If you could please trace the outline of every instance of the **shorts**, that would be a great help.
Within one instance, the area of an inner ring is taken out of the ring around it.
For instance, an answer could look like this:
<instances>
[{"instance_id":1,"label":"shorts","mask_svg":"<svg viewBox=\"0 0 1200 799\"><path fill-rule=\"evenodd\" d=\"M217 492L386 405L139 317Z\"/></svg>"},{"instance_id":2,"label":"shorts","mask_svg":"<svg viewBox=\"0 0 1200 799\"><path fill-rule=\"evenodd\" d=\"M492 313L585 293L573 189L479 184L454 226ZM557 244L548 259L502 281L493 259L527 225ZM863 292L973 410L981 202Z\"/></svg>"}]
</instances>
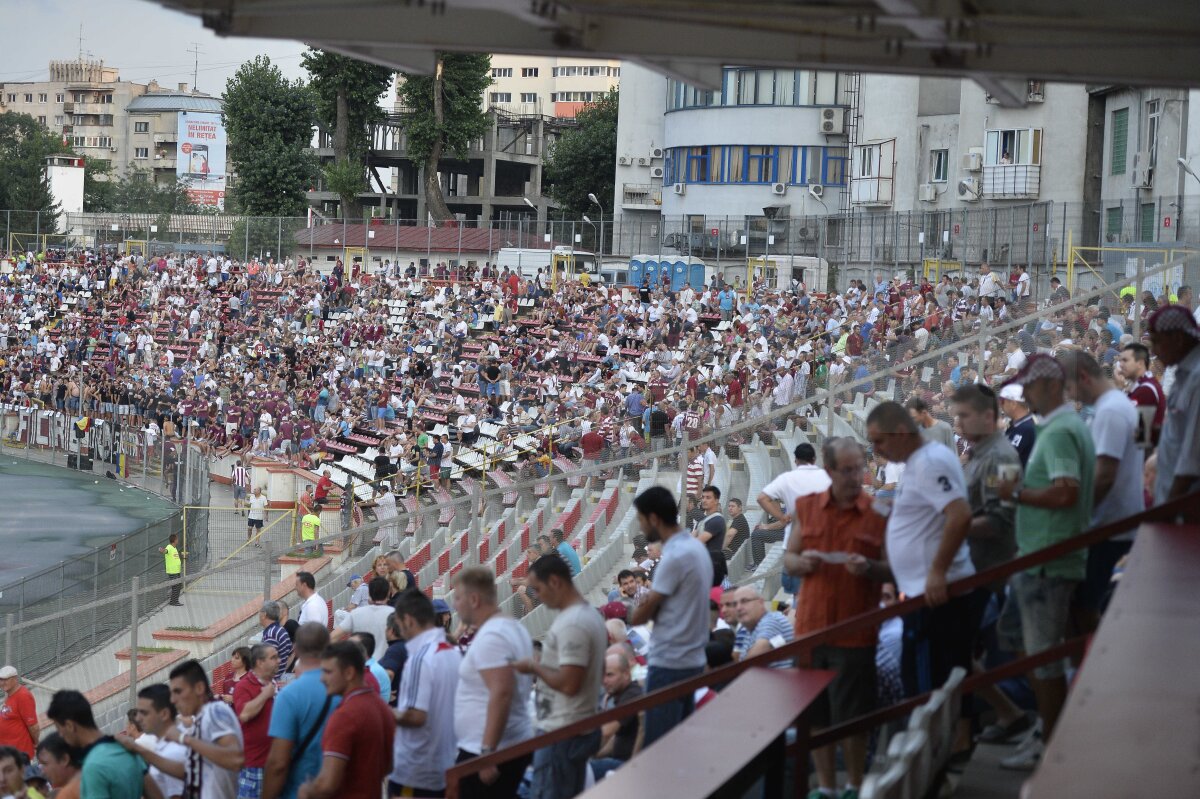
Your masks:
<instances>
[{"instance_id":1,"label":"shorts","mask_svg":"<svg viewBox=\"0 0 1200 799\"><path fill-rule=\"evenodd\" d=\"M812 651L810 669L835 671L837 675L833 681L813 704L811 723L815 729L842 724L857 717L873 712L877 706L876 647L848 647L818 646Z\"/></svg>"},{"instance_id":2,"label":"shorts","mask_svg":"<svg viewBox=\"0 0 1200 799\"><path fill-rule=\"evenodd\" d=\"M429 464L429 472L432 479L438 479L441 468L440 465L434 464Z\"/></svg>"},{"instance_id":3,"label":"shorts","mask_svg":"<svg viewBox=\"0 0 1200 799\"><path fill-rule=\"evenodd\" d=\"M1009 594L997 624L997 634L1001 646L1010 651L1021 651L1028 655L1037 654L1065 641L1072 599L1080 581L1022 571L1009 579ZM1046 680L1064 676L1064 660L1059 660L1033 670L1034 677Z\"/></svg>"},{"instance_id":4,"label":"shorts","mask_svg":"<svg viewBox=\"0 0 1200 799\"><path fill-rule=\"evenodd\" d=\"M238 772L238 799L257 799L261 798L264 768L245 767Z\"/></svg>"},{"instance_id":5,"label":"shorts","mask_svg":"<svg viewBox=\"0 0 1200 799\"><path fill-rule=\"evenodd\" d=\"M248 519L247 522L249 528L261 529L264 525L264 521L261 519Z\"/></svg>"}]
</instances>

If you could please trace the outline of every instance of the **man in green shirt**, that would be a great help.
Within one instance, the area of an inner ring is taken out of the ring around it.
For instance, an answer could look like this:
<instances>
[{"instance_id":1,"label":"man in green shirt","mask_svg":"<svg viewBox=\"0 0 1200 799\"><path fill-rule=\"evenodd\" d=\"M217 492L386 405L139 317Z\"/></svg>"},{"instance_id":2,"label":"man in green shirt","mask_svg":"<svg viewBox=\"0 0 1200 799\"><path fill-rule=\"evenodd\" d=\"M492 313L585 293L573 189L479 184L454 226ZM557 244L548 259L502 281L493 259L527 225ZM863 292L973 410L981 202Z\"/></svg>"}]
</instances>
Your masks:
<instances>
[{"instance_id":1,"label":"man in green shirt","mask_svg":"<svg viewBox=\"0 0 1200 799\"><path fill-rule=\"evenodd\" d=\"M1018 557L1076 536L1088 528L1092 510L1096 456L1090 431L1065 398L1066 373L1061 364L1049 355L1034 354L1009 383L1021 385L1030 408L1042 419L1020 488L1014 480L999 483L998 494L1002 500L1015 502ZM1037 568L1014 575L1000 625L1013 638L1013 611L1020 615L1020 648L1028 654L1036 654L1062 642L1065 638L1071 600L1077 586L1085 578L1087 551L1082 549ZM1043 723L1043 737L1050 737L1066 699L1067 685L1061 660L1036 669L1029 678ZM1035 768L1045 744L1036 738L1000 765L1025 771Z\"/></svg>"},{"instance_id":2,"label":"man in green shirt","mask_svg":"<svg viewBox=\"0 0 1200 799\"><path fill-rule=\"evenodd\" d=\"M61 690L54 694L46 714L67 744L82 752L81 783L84 787L84 795L92 799L139 799L147 789L151 795L160 795L148 773L146 764L140 757L129 752L113 738L104 735L97 729L91 705L79 691Z\"/></svg>"},{"instance_id":3,"label":"man in green shirt","mask_svg":"<svg viewBox=\"0 0 1200 799\"><path fill-rule=\"evenodd\" d=\"M169 605L178 606L182 605L179 599L182 585L179 581L182 569L182 559L178 548L179 540L178 534L172 533L169 537L169 542L166 547L159 548L159 552L164 555L164 568L168 580L174 581L170 588L170 594Z\"/></svg>"},{"instance_id":4,"label":"man in green shirt","mask_svg":"<svg viewBox=\"0 0 1200 799\"><path fill-rule=\"evenodd\" d=\"M301 518L301 540L306 543L316 540L318 536L321 525L321 518L312 509ZM317 549L307 544L304 551L306 555L312 555Z\"/></svg>"}]
</instances>

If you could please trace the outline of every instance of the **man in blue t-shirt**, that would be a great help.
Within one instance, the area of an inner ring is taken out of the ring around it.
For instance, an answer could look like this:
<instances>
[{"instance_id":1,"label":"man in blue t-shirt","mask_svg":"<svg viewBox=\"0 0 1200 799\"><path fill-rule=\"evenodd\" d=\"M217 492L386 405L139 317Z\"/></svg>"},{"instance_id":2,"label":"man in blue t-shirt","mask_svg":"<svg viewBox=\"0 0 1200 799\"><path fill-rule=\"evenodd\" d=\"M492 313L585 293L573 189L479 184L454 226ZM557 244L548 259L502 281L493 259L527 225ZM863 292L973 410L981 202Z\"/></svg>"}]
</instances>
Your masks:
<instances>
[{"instance_id":1,"label":"man in blue t-shirt","mask_svg":"<svg viewBox=\"0 0 1200 799\"><path fill-rule=\"evenodd\" d=\"M298 627L295 643L297 678L280 691L275 699L268 732L271 744L263 778L263 799L295 799L300 786L317 775L322 764L321 741L324 726L329 716L341 701L341 697L330 697L321 681L321 654L329 643L329 631L319 623L309 622Z\"/></svg>"},{"instance_id":2,"label":"man in blue t-shirt","mask_svg":"<svg viewBox=\"0 0 1200 799\"><path fill-rule=\"evenodd\" d=\"M580 558L571 544L565 540L565 532L560 528L554 528L551 533L555 548L557 552L567 563L571 571L572 577L578 576L581 570L582 566Z\"/></svg>"}]
</instances>

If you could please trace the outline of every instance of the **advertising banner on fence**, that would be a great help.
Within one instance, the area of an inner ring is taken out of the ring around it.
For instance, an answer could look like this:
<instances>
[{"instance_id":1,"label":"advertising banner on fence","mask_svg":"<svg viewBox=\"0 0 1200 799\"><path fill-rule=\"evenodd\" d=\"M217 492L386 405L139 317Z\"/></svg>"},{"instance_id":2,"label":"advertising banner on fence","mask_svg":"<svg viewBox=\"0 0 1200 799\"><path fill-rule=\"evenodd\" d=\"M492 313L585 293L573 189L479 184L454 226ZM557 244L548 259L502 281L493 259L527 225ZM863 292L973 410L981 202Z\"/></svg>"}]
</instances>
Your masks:
<instances>
[{"instance_id":1,"label":"advertising banner on fence","mask_svg":"<svg viewBox=\"0 0 1200 799\"><path fill-rule=\"evenodd\" d=\"M178 116L176 167L178 177L187 183L189 197L194 204L223 210L226 186L226 137L220 113L180 112Z\"/></svg>"}]
</instances>

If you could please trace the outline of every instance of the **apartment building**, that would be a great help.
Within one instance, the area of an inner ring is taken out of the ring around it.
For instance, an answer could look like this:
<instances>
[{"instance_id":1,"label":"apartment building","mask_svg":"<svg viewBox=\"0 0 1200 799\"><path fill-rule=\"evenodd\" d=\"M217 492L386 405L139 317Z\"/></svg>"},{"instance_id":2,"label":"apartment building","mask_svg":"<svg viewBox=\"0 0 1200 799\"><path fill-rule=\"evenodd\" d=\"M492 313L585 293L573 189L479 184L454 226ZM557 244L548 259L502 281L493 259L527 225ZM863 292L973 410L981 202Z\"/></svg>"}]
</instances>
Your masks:
<instances>
[{"instance_id":1,"label":"apartment building","mask_svg":"<svg viewBox=\"0 0 1200 799\"><path fill-rule=\"evenodd\" d=\"M108 66L101 61L77 60L49 62L48 81L0 83L0 111L29 114L52 131L62 136L64 143L87 158L110 162L117 175L123 175L131 160L130 141L127 132L127 109L132 100L148 92L148 85L120 80L119 68Z\"/></svg>"},{"instance_id":2,"label":"apartment building","mask_svg":"<svg viewBox=\"0 0 1200 799\"><path fill-rule=\"evenodd\" d=\"M581 108L600 99L619 85L622 67L620 61L581 57L549 57L510 55L492 55L492 83L484 100L485 104L517 115L541 115L572 119Z\"/></svg>"}]
</instances>

